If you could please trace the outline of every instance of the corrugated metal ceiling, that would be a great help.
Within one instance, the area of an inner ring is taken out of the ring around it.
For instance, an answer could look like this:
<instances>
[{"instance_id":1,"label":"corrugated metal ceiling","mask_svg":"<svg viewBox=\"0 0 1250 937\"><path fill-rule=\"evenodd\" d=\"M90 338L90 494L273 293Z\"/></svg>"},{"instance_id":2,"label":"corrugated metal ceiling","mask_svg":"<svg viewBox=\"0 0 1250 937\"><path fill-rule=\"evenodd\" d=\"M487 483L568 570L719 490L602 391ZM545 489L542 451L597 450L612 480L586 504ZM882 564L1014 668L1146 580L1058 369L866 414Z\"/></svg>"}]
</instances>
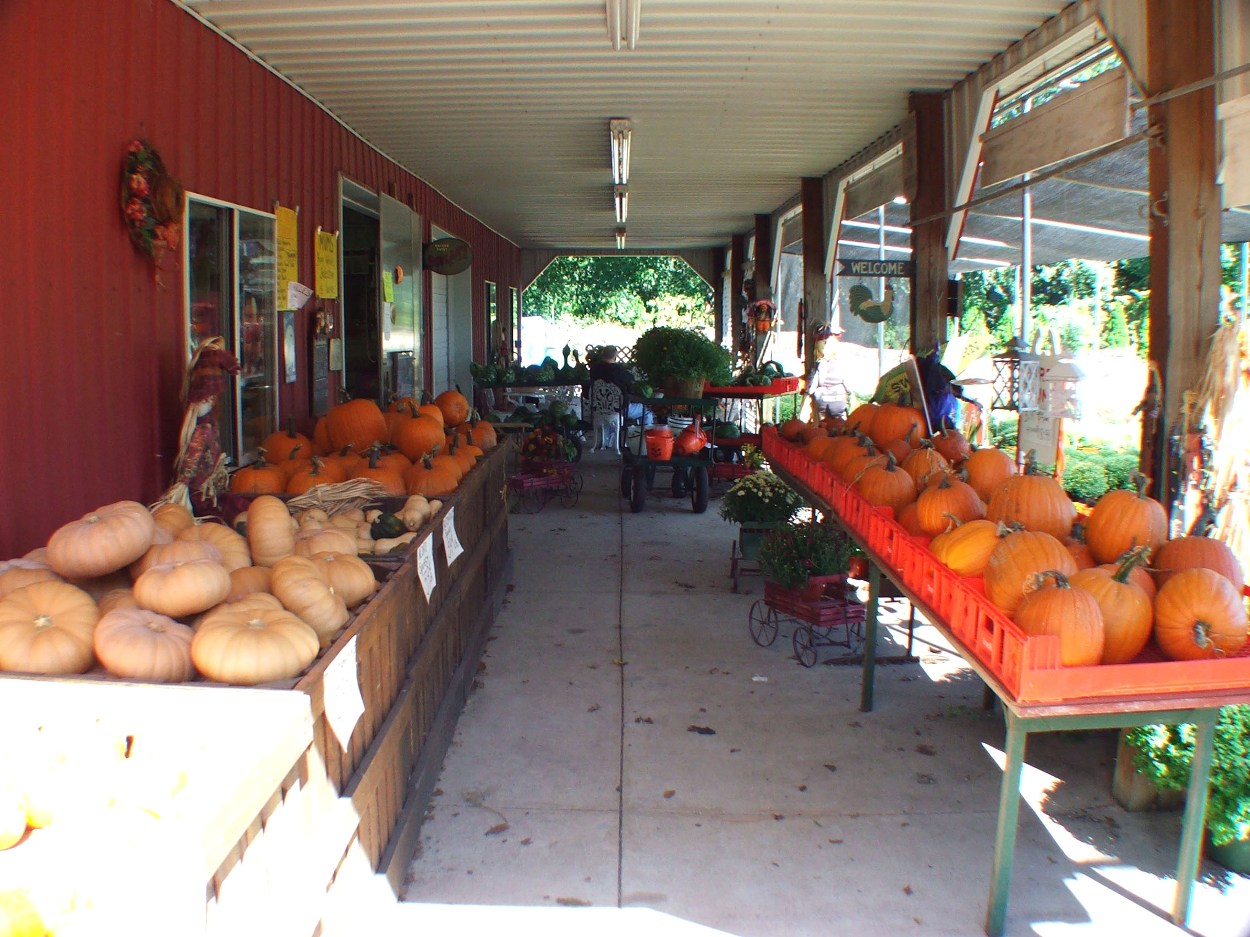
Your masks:
<instances>
[{"instance_id":1,"label":"corrugated metal ceiling","mask_svg":"<svg viewBox=\"0 0 1250 937\"><path fill-rule=\"evenodd\" d=\"M713 246L751 228L753 214L771 212L796 192L802 176L821 176L903 119L909 90L942 91L1066 5L1066 0L643 0L637 49L615 51L609 39L605 0L183 0L183 5L202 16L315 98L371 143L522 247L614 249L615 241L607 120L627 116L633 124L627 247L634 250Z\"/></svg>"}]
</instances>

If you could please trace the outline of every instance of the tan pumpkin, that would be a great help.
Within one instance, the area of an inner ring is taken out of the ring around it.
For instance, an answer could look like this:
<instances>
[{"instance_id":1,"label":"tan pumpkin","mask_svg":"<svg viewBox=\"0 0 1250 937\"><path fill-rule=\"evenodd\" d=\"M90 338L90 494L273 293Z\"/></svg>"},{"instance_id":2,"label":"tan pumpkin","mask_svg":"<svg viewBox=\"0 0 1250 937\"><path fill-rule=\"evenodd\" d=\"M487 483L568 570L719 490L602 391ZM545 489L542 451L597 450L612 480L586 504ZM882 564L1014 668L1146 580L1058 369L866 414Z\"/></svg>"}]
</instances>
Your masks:
<instances>
[{"instance_id":1,"label":"tan pumpkin","mask_svg":"<svg viewBox=\"0 0 1250 937\"><path fill-rule=\"evenodd\" d=\"M225 600L230 591L230 575L220 563L209 560L196 559L152 566L135 580L133 590L135 599L141 607L174 618L189 616L204 611Z\"/></svg>"},{"instance_id":2,"label":"tan pumpkin","mask_svg":"<svg viewBox=\"0 0 1250 937\"><path fill-rule=\"evenodd\" d=\"M371 567L357 556L346 553L319 552L310 557L317 566L322 577L341 598L349 609L353 609L370 596L377 588L376 577Z\"/></svg>"},{"instance_id":3,"label":"tan pumpkin","mask_svg":"<svg viewBox=\"0 0 1250 937\"><path fill-rule=\"evenodd\" d=\"M1195 660L1224 658L1238 654L1247 642L1248 625L1245 607L1241 594L1226 577L1213 570L1197 567L1178 571L1160 586L1154 605L1154 634L1156 642L1167 657L1176 660Z\"/></svg>"},{"instance_id":4,"label":"tan pumpkin","mask_svg":"<svg viewBox=\"0 0 1250 937\"><path fill-rule=\"evenodd\" d=\"M342 528L331 528L321 529L301 529L295 536L294 555L308 557L321 553L334 553L356 555L356 539L353 531Z\"/></svg>"},{"instance_id":5,"label":"tan pumpkin","mask_svg":"<svg viewBox=\"0 0 1250 937\"><path fill-rule=\"evenodd\" d=\"M252 565L252 559L247 540L240 534L224 524L205 520L179 532L177 536L178 540L198 540L207 542L216 547L221 554L221 563L228 572Z\"/></svg>"},{"instance_id":6,"label":"tan pumpkin","mask_svg":"<svg viewBox=\"0 0 1250 937\"><path fill-rule=\"evenodd\" d=\"M312 627L323 644L328 644L348 620L349 614L343 598L337 594L321 575L320 566L307 557L287 556L274 565L270 589L284 606Z\"/></svg>"},{"instance_id":7,"label":"tan pumpkin","mask_svg":"<svg viewBox=\"0 0 1250 937\"><path fill-rule=\"evenodd\" d=\"M1097 563L1111 563L1135 546L1146 546L1154 553L1166 541L1168 530L1168 520L1162 504L1144 494L1150 479L1138 473L1133 473L1134 490L1110 490L1099 499L1085 523L1086 540Z\"/></svg>"},{"instance_id":8,"label":"tan pumpkin","mask_svg":"<svg viewBox=\"0 0 1250 937\"><path fill-rule=\"evenodd\" d=\"M375 444L387 441L388 429L380 408L372 400L356 399L335 406L326 414L327 430L334 450L350 446L357 452L364 452Z\"/></svg>"},{"instance_id":9,"label":"tan pumpkin","mask_svg":"<svg viewBox=\"0 0 1250 937\"><path fill-rule=\"evenodd\" d=\"M152 515L145 506L133 501L120 501L103 507L57 529L47 543L47 564L61 576L72 579L84 579L102 576L123 568L144 554L152 542L156 526Z\"/></svg>"},{"instance_id":10,"label":"tan pumpkin","mask_svg":"<svg viewBox=\"0 0 1250 937\"><path fill-rule=\"evenodd\" d=\"M1149 641L1153 626L1153 609L1149 596L1129 578L1132 569L1144 561L1146 548L1139 548L1112 571L1104 567L1083 568L1068 578L1074 588L1083 589L1093 595L1102 615L1104 627L1104 645L1100 663L1105 664L1128 663L1138 656Z\"/></svg>"},{"instance_id":11,"label":"tan pumpkin","mask_svg":"<svg viewBox=\"0 0 1250 937\"><path fill-rule=\"evenodd\" d=\"M919 446L908 454L901 462L901 466L914 480L917 490L923 489L933 475L943 476L949 473L950 467L948 462L933 446L928 440L921 440Z\"/></svg>"},{"instance_id":12,"label":"tan pumpkin","mask_svg":"<svg viewBox=\"0 0 1250 937\"><path fill-rule=\"evenodd\" d=\"M1245 585L1242 567L1237 557L1225 543L1211 538L1196 536L1187 536L1168 541L1153 555L1156 582L1162 587L1175 573L1186 569L1203 568L1213 570L1228 579L1239 594Z\"/></svg>"},{"instance_id":13,"label":"tan pumpkin","mask_svg":"<svg viewBox=\"0 0 1250 937\"><path fill-rule=\"evenodd\" d=\"M986 507L970 485L945 474L937 483L921 491L917 498L917 517L920 530L924 536L936 537L950 529L953 523L962 523L985 518Z\"/></svg>"},{"instance_id":14,"label":"tan pumpkin","mask_svg":"<svg viewBox=\"0 0 1250 937\"><path fill-rule=\"evenodd\" d=\"M957 524L952 520L955 525L949 531L934 538L930 545L930 550L940 561L959 575L973 577L982 576L991 555L1000 544L999 526L987 520L973 520Z\"/></svg>"},{"instance_id":15,"label":"tan pumpkin","mask_svg":"<svg viewBox=\"0 0 1250 937\"><path fill-rule=\"evenodd\" d=\"M194 665L208 680L237 685L254 685L294 678L304 671L318 655L319 643L315 630L286 609L224 606L200 622L191 645L191 654Z\"/></svg>"},{"instance_id":16,"label":"tan pumpkin","mask_svg":"<svg viewBox=\"0 0 1250 937\"><path fill-rule=\"evenodd\" d=\"M110 673L122 678L162 683L184 682L193 678L195 673L190 654L193 632L191 628L159 613L140 608L117 608L102 616L94 631L94 651L100 662Z\"/></svg>"},{"instance_id":17,"label":"tan pumpkin","mask_svg":"<svg viewBox=\"0 0 1250 937\"><path fill-rule=\"evenodd\" d=\"M82 590L65 582L47 581L25 586L0 599L0 670L49 675L84 673L93 666L92 636L100 615L95 599Z\"/></svg>"},{"instance_id":18,"label":"tan pumpkin","mask_svg":"<svg viewBox=\"0 0 1250 937\"><path fill-rule=\"evenodd\" d=\"M255 565L272 566L282 559L293 554L297 525L284 502L275 497L263 496L255 498L248 509L247 540Z\"/></svg>"},{"instance_id":19,"label":"tan pumpkin","mask_svg":"<svg viewBox=\"0 0 1250 937\"><path fill-rule=\"evenodd\" d=\"M898 466L892 455L887 455L884 464L875 464L864 468L851 483L869 503L879 506L887 506L897 511L916 500L916 486L910 475Z\"/></svg>"},{"instance_id":20,"label":"tan pumpkin","mask_svg":"<svg viewBox=\"0 0 1250 937\"><path fill-rule=\"evenodd\" d=\"M35 561L18 558L0 563L0 598L22 587L44 581L59 581L60 577L45 564Z\"/></svg>"},{"instance_id":21,"label":"tan pumpkin","mask_svg":"<svg viewBox=\"0 0 1250 937\"><path fill-rule=\"evenodd\" d=\"M287 611L280 601L270 593L264 592L256 592L245 595L238 599L222 603L193 618L191 624L194 631L198 632L205 622L210 620L219 615L236 615L243 612L252 611L280 610ZM270 571L268 567L252 567L256 569L263 569Z\"/></svg>"},{"instance_id":22,"label":"tan pumpkin","mask_svg":"<svg viewBox=\"0 0 1250 937\"><path fill-rule=\"evenodd\" d=\"M946 460L953 467L959 467L971 454L972 448L968 440L955 429L947 427L940 430L932 436L932 445Z\"/></svg>"},{"instance_id":23,"label":"tan pumpkin","mask_svg":"<svg viewBox=\"0 0 1250 937\"><path fill-rule=\"evenodd\" d=\"M994 491L1007 479L1016 474L1016 464L1008 453L996 448L981 448L973 451L965 460L962 467L967 474L967 481L977 492L979 497L988 504Z\"/></svg>"},{"instance_id":24,"label":"tan pumpkin","mask_svg":"<svg viewBox=\"0 0 1250 937\"><path fill-rule=\"evenodd\" d=\"M154 545L138 560L131 564L128 571L132 581L154 566L196 560L207 560L221 565L223 561L221 552L216 545L206 540L175 540L169 543Z\"/></svg>"},{"instance_id":25,"label":"tan pumpkin","mask_svg":"<svg viewBox=\"0 0 1250 937\"><path fill-rule=\"evenodd\" d=\"M1014 616L1016 623L1028 635L1056 635L1060 645L1060 659L1063 666L1090 666L1098 664L1102 657L1105 640L1105 628L1099 606L1093 595L1083 589L1072 587L1066 576L1054 569L1033 574L1028 584L1027 591Z\"/></svg>"},{"instance_id":26,"label":"tan pumpkin","mask_svg":"<svg viewBox=\"0 0 1250 937\"><path fill-rule=\"evenodd\" d=\"M1036 574L1054 570L1067 577L1077 571L1074 561L1062 543L1050 534L1038 531L1015 530L1004 534L998 545L990 555L983 573L986 595L993 603L1009 615L1013 615L1024 597L1026 586Z\"/></svg>"},{"instance_id":27,"label":"tan pumpkin","mask_svg":"<svg viewBox=\"0 0 1250 937\"><path fill-rule=\"evenodd\" d=\"M117 588L108 591L99 597L97 603L101 616L118 609L127 609L140 608L134 597L133 590L129 588Z\"/></svg>"},{"instance_id":28,"label":"tan pumpkin","mask_svg":"<svg viewBox=\"0 0 1250 937\"><path fill-rule=\"evenodd\" d=\"M164 502L155 506L150 510L157 527L163 529L176 536L180 531L189 527L195 523L195 519L190 509L183 504L168 502Z\"/></svg>"},{"instance_id":29,"label":"tan pumpkin","mask_svg":"<svg viewBox=\"0 0 1250 937\"><path fill-rule=\"evenodd\" d=\"M1077 515L1074 503L1056 479L1037 471L1031 459L1025 473L1008 478L995 489L987 505L986 518L992 521L1019 525L1028 530L1044 532L1062 541L1070 536Z\"/></svg>"},{"instance_id":30,"label":"tan pumpkin","mask_svg":"<svg viewBox=\"0 0 1250 937\"><path fill-rule=\"evenodd\" d=\"M228 604L257 593L269 593L272 571L270 567L256 566L250 566L230 571L231 588L225 600Z\"/></svg>"},{"instance_id":31,"label":"tan pumpkin","mask_svg":"<svg viewBox=\"0 0 1250 937\"><path fill-rule=\"evenodd\" d=\"M453 428L459 426L468 419L470 409L468 400L457 390L448 390L439 394L434 400L434 404L442 413L445 426Z\"/></svg>"}]
</instances>

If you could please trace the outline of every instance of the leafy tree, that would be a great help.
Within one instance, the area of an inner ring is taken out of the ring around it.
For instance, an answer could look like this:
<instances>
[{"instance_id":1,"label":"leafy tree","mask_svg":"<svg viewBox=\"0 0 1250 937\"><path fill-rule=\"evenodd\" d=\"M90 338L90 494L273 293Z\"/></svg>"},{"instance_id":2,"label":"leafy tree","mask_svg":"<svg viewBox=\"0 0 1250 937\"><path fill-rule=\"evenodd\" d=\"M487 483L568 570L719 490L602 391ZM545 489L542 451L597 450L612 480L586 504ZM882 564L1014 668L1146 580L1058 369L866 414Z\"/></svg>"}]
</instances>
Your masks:
<instances>
[{"instance_id":1,"label":"leafy tree","mask_svg":"<svg viewBox=\"0 0 1250 937\"><path fill-rule=\"evenodd\" d=\"M1115 304L1111 308L1109 313L1104 323L1100 338L1102 346L1108 348L1124 348L1130 345L1129 328L1123 305Z\"/></svg>"},{"instance_id":2,"label":"leafy tree","mask_svg":"<svg viewBox=\"0 0 1250 937\"><path fill-rule=\"evenodd\" d=\"M524 304L527 312L555 321L564 316L587 320L606 320L629 326L661 324L710 325L712 290L684 260L670 256L563 256L555 259L525 292ZM675 317L679 322L660 322Z\"/></svg>"},{"instance_id":3,"label":"leafy tree","mask_svg":"<svg viewBox=\"0 0 1250 937\"><path fill-rule=\"evenodd\" d=\"M961 331L969 331L984 328L990 333L1000 347L1007 344L1015 334L1016 326L1012 307L1015 301L1015 279L1014 268L1002 268L991 271L980 271L967 273L962 276L964 308L961 317Z\"/></svg>"},{"instance_id":4,"label":"leafy tree","mask_svg":"<svg viewBox=\"0 0 1250 937\"><path fill-rule=\"evenodd\" d=\"M1038 265L1033 268L1031 280L1031 306L1035 308L1046 306L1061 306L1073 299L1085 299L1093 297L1096 291L1097 277L1095 271L1083 260L1066 260L1054 265Z\"/></svg>"}]
</instances>

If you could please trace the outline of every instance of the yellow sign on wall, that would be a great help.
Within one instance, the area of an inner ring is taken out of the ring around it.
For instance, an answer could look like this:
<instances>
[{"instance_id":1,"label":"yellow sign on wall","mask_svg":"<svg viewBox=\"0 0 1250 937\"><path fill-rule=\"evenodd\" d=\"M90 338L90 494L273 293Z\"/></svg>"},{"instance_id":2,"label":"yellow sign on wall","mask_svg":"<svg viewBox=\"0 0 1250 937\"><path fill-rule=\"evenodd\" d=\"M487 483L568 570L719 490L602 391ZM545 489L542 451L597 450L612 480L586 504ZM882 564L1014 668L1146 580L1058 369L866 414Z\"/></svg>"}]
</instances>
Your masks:
<instances>
[{"instance_id":1,"label":"yellow sign on wall","mask_svg":"<svg viewBox=\"0 0 1250 937\"><path fill-rule=\"evenodd\" d=\"M317 230L314 248L315 270L315 294L319 299L338 299L338 234Z\"/></svg>"},{"instance_id":2,"label":"yellow sign on wall","mask_svg":"<svg viewBox=\"0 0 1250 937\"><path fill-rule=\"evenodd\" d=\"M296 210L279 206L275 209L276 229L276 269L277 309L286 310L291 308L288 298L288 287L290 283L298 281L298 214Z\"/></svg>"}]
</instances>

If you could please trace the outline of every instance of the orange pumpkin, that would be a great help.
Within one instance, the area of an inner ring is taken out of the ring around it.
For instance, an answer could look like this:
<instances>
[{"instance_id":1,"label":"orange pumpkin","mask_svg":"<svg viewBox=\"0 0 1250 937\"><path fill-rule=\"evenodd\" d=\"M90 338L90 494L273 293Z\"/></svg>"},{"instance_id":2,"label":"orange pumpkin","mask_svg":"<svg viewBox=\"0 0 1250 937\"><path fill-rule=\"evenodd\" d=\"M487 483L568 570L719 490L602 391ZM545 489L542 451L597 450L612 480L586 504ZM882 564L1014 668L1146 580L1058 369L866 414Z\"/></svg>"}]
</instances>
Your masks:
<instances>
[{"instance_id":1,"label":"orange pumpkin","mask_svg":"<svg viewBox=\"0 0 1250 937\"><path fill-rule=\"evenodd\" d=\"M1246 645L1248 628L1246 613L1241 594L1226 577L1210 569L1196 567L1178 571L1160 587L1154 603L1154 633L1156 641L1165 655L1174 660L1193 660L1222 658L1235 655Z\"/></svg>"},{"instance_id":2,"label":"orange pumpkin","mask_svg":"<svg viewBox=\"0 0 1250 937\"><path fill-rule=\"evenodd\" d=\"M1228 579L1239 594L1244 586L1244 575L1240 562L1230 548L1222 542L1211 538L1196 536L1187 536L1168 541L1157 551L1153 558L1156 580L1161 587L1176 573L1184 569L1203 568L1213 570Z\"/></svg>"},{"instance_id":3,"label":"orange pumpkin","mask_svg":"<svg viewBox=\"0 0 1250 937\"><path fill-rule=\"evenodd\" d=\"M1075 563L1062 543L1050 534L1038 531L1017 530L1006 534L989 557L983 574L986 594L990 601L1009 615L1013 615L1024 597L1026 586L1036 574L1054 570L1065 576L1077 572Z\"/></svg>"},{"instance_id":4,"label":"orange pumpkin","mask_svg":"<svg viewBox=\"0 0 1250 937\"><path fill-rule=\"evenodd\" d=\"M860 452L843 460L836 472L841 479L848 484L853 484L855 480L861 476L863 472L869 468L886 464L887 456L878 452L876 448L871 443Z\"/></svg>"},{"instance_id":5,"label":"orange pumpkin","mask_svg":"<svg viewBox=\"0 0 1250 937\"><path fill-rule=\"evenodd\" d=\"M384 413L384 418L387 428L387 434L386 441L393 445L399 428L404 423L411 419L411 413L389 410Z\"/></svg>"},{"instance_id":6,"label":"orange pumpkin","mask_svg":"<svg viewBox=\"0 0 1250 937\"><path fill-rule=\"evenodd\" d=\"M879 407L876 403L867 402L855 408L847 417L847 424L853 432L866 435L870 435Z\"/></svg>"},{"instance_id":7,"label":"orange pumpkin","mask_svg":"<svg viewBox=\"0 0 1250 937\"><path fill-rule=\"evenodd\" d=\"M294 431L294 419L289 417L286 430L272 433L259 444L264 451L265 458L270 464L281 465L299 453L299 458L307 458L313 453L313 442L307 437Z\"/></svg>"},{"instance_id":8,"label":"orange pumpkin","mask_svg":"<svg viewBox=\"0 0 1250 937\"><path fill-rule=\"evenodd\" d=\"M873 418L871 428L866 432L876 445L883 447L898 440L905 440L911 435L922 436L925 425L925 417L918 409L906 405L890 402L880 404Z\"/></svg>"},{"instance_id":9,"label":"orange pumpkin","mask_svg":"<svg viewBox=\"0 0 1250 937\"><path fill-rule=\"evenodd\" d=\"M1069 537L1076 518L1075 505L1056 479L1037 471L1031 461L1025 473L1008 478L995 489L988 503L986 517L991 521L1019 524L1027 530L1043 531L1060 540Z\"/></svg>"},{"instance_id":10,"label":"orange pumpkin","mask_svg":"<svg viewBox=\"0 0 1250 937\"><path fill-rule=\"evenodd\" d=\"M1078 569L1085 570L1099 565L1087 542L1085 525L1078 522L1073 525L1072 532L1063 542L1076 563Z\"/></svg>"},{"instance_id":11,"label":"orange pumpkin","mask_svg":"<svg viewBox=\"0 0 1250 937\"><path fill-rule=\"evenodd\" d=\"M914 501L905 505L896 514L895 520L910 535L916 537L925 536L919 525L917 503Z\"/></svg>"},{"instance_id":12,"label":"orange pumpkin","mask_svg":"<svg viewBox=\"0 0 1250 937\"><path fill-rule=\"evenodd\" d=\"M987 520L974 520L955 525L951 530L934 538L929 548L939 560L959 575L973 577L982 576L991 555L1000 543L999 526Z\"/></svg>"},{"instance_id":13,"label":"orange pumpkin","mask_svg":"<svg viewBox=\"0 0 1250 937\"><path fill-rule=\"evenodd\" d=\"M932 445L946 460L953 467L957 467L965 461L972 451L969 441L958 431L948 427L940 430L932 438Z\"/></svg>"},{"instance_id":14,"label":"orange pumpkin","mask_svg":"<svg viewBox=\"0 0 1250 937\"><path fill-rule=\"evenodd\" d=\"M264 462L238 468L231 476L230 491L238 494L269 495L284 493L288 478L286 471L281 467Z\"/></svg>"},{"instance_id":15,"label":"orange pumpkin","mask_svg":"<svg viewBox=\"0 0 1250 937\"><path fill-rule=\"evenodd\" d=\"M434 420L443 426L445 418L442 409L436 405L428 392L423 392L420 405L412 416L427 416Z\"/></svg>"},{"instance_id":16,"label":"orange pumpkin","mask_svg":"<svg viewBox=\"0 0 1250 937\"><path fill-rule=\"evenodd\" d=\"M844 437L832 437L827 435L815 436L808 442L806 447L809 454L815 459L819 461L825 461L825 457L831 452L833 447L839 438Z\"/></svg>"},{"instance_id":17,"label":"orange pumpkin","mask_svg":"<svg viewBox=\"0 0 1250 937\"><path fill-rule=\"evenodd\" d=\"M1016 474L1016 464L1008 453L996 448L975 449L964 461L962 468L967 472L967 481L984 501L988 503L995 489L1008 478Z\"/></svg>"},{"instance_id":18,"label":"orange pumpkin","mask_svg":"<svg viewBox=\"0 0 1250 937\"><path fill-rule=\"evenodd\" d=\"M419 494L428 497L444 497L454 492L459 483L459 478L454 470L450 470L442 464L435 465L432 456L426 455L403 474L407 494L412 495Z\"/></svg>"},{"instance_id":19,"label":"orange pumpkin","mask_svg":"<svg viewBox=\"0 0 1250 937\"><path fill-rule=\"evenodd\" d=\"M406 457L403 453L393 449L379 449L378 462L379 467L390 468L401 473L412 464L412 460Z\"/></svg>"},{"instance_id":20,"label":"orange pumpkin","mask_svg":"<svg viewBox=\"0 0 1250 937\"><path fill-rule=\"evenodd\" d=\"M485 453L494 449L498 443L497 433L492 423L485 420L473 419L471 423L471 441Z\"/></svg>"},{"instance_id":21,"label":"orange pumpkin","mask_svg":"<svg viewBox=\"0 0 1250 937\"><path fill-rule=\"evenodd\" d=\"M285 493L294 495L303 494L320 484L334 484L344 481L346 477L338 463L328 463L318 456L314 456L305 467L293 475L287 483Z\"/></svg>"},{"instance_id":22,"label":"orange pumpkin","mask_svg":"<svg viewBox=\"0 0 1250 937\"><path fill-rule=\"evenodd\" d=\"M318 455L327 455L336 450L329 436L328 422L325 417L320 417L315 424L312 438L313 452Z\"/></svg>"},{"instance_id":23,"label":"orange pumpkin","mask_svg":"<svg viewBox=\"0 0 1250 937\"><path fill-rule=\"evenodd\" d=\"M1138 548L1139 552L1133 553L1113 571L1103 567L1082 569L1068 578L1071 586L1088 591L1098 604L1103 618L1105 640L1100 662L1104 664L1117 664L1130 662L1139 655L1151 637L1153 625L1152 601L1143 590L1129 578L1132 569L1144 560L1144 548Z\"/></svg>"},{"instance_id":24,"label":"orange pumpkin","mask_svg":"<svg viewBox=\"0 0 1250 937\"><path fill-rule=\"evenodd\" d=\"M807 424L798 418L792 418L785 421L779 426L778 431L782 438L792 442L798 442L802 434L804 429Z\"/></svg>"},{"instance_id":25,"label":"orange pumpkin","mask_svg":"<svg viewBox=\"0 0 1250 937\"><path fill-rule=\"evenodd\" d=\"M1099 606L1093 595L1082 589L1073 587L1065 575L1055 570L1048 570L1032 575L1027 592L1016 611L1014 620L1027 635L1057 635L1060 645L1060 659L1063 666L1090 666L1100 663L1105 643L1105 628Z\"/></svg>"},{"instance_id":26,"label":"orange pumpkin","mask_svg":"<svg viewBox=\"0 0 1250 937\"><path fill-rule=\"evenodd\" d=\"M917 498L918 521L920 529L925 536L933 537L948 531L952 525L980 519L985 516L985 506L970 485L945 474L938 483L920 492Z\"/></svg>"},{"instance_id":27,"label":"orange pumpkin","mask_svg":"<svg viewBox=\"0 0 1250 937\"><path fill-rule=\"evenodd\" d=\"M1135 546L1147 546L1153 553L1167 540L1168 520L1163 505L1144 494L1150 479L1135 472L1132 478L1136 490L1116 490L1107 492L1099 499L1085 524L1086 540L1095 559L1100 563L1111 563Z\"/></svg>"},{"instance_id":28,"label":"orange pumpkin","mask_svg":"<svg viewBox=\"0 0 1250 937\"><path fill-rule=\"evenodd\" d=\"M887 455L884 463L878 463L865 467L853 481L853 485L870 504L890 507L896 511L916 500L916 486L910 475L898 466L892 455Z\"/></svg>"},{"instance_id":29,"label":"orange pumpkin","mask_svg":"<svg viewBox=\"0 0 1250 937\"><path fill-rule=\"evenodd\" d=\"M447 390L437 396L434 400L434 404L442 413L445 426L453 428L459 426L467 420L470 408L468 400L457 390Z\"/></svg>"},{"instance_id":30,"label":"orange pumpkin","mask_svg":"<svg viewBox=\"0 0 1250 937\"><path fill-rule=\"evenodd\" d=\"M871 444L867 437L859 434L853 434L836 437L830 437L832 440L822 460L840 477L841 469L848 460L864 453L867 447Z\"/></svg>"},{"instance_id":31,"label":"orange pumpkin","mask_svg":"<svg viewBox=\"0 0 1250 937\"><path fill-rule=\"evenodd\" d=\"M410 419L399 427L392 444L412 462L416 462L424 456L433 452L436 447L444 444L445 436L442 424L428 416L423 415Z\"/></svg>"},{"instance_id":32,"label":"orange pumpkin","mask_svg":"<svg viewBox=\"0 0 1250 937\"><path fill-rule=\"evenodd\" d=\"M410 417L416 415L420 402L415 398L411 396L397 396L391 400L387 408L387 413L400 413Z\"/></svg>"},{"instance_id":33,"label":"orange pumpkin","mask_svg":"<svg viewBox=\"0 0 1250 937\"><path fill-rule=\"evenodd\" d=\"M352 478L372 481L384 487L386 495L401 496L406 492L402 471L380 464L380 457L378 448L374 447L370 452L368 464L360 467L352 474Z\"/></svg>"},{"instance_id":34,"label":"orange pumpkin","mask_svg":"<svg viewBox=\"0 0 1250 937\"><path fill-rule=\"evenodd\" d=\"M327 429L333 447L339 450L350 445L358 452L363 452L376 443L385 442L388 430L380 408L372 400L356 399L334 406L327 414Z\"/></svg>"},{"instance_id":35,"label":"orange pumpkin","mask_svg":"<svg viewBox=\"0 0 1250 937\"><path fill-rule=\"evenodd\" d=\"M928 440L921 440L919 446L908 454L901 464L903 469L912 477L918 490L924 487L933 474L944 475L949 473L950 467L947 461Z\"/></svg>"},{"instance_id":36,"label":"orange pumpkin","mask_svg":"<svg viewBox=\"0 0 1250 937\"><path fill-rule=\"evenodd\" d=\"M1150 573L1144 565L1135 565L1129 570L1128 581L1133 582L1153 601L1157 593L1158 586ZM1113 573L1119 570L1121 564L1126 557L1121 557L1118 562L1106 564L1100 564L1099 568L1106 570Z\"/></svg>"}]
</instances>

